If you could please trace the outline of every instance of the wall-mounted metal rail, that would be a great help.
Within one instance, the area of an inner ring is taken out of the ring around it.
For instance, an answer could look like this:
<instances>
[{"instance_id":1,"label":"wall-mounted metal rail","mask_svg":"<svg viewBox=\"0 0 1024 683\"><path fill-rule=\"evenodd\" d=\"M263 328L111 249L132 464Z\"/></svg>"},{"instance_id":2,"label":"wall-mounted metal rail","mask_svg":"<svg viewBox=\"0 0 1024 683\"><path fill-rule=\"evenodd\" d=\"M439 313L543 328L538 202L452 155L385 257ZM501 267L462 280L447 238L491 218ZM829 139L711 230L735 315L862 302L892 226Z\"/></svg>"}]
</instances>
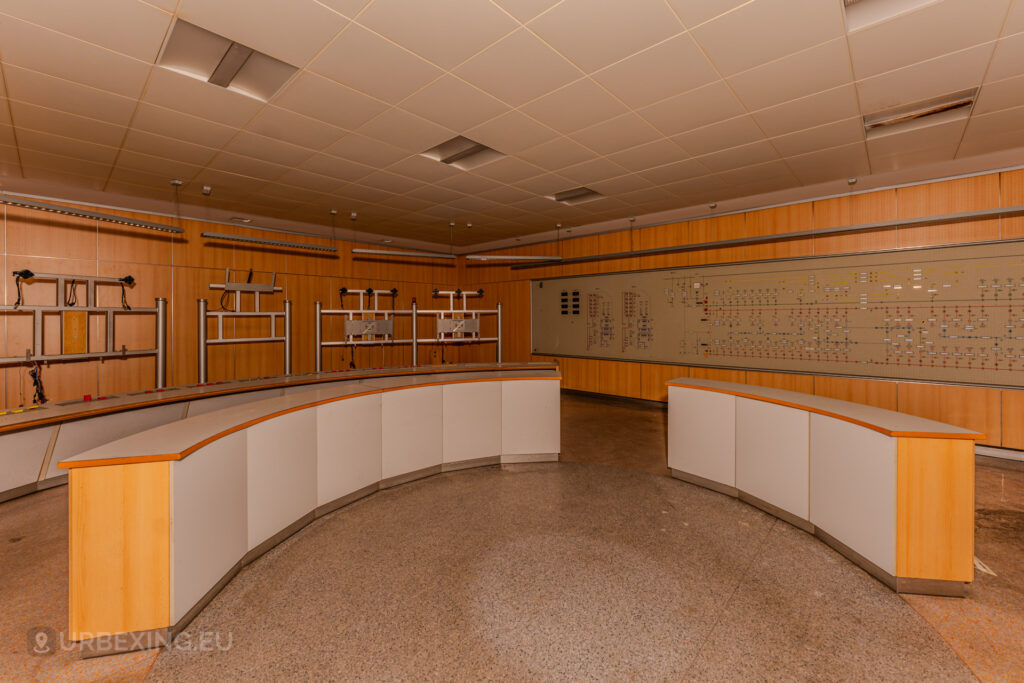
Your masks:
<instances>
[{"instance_id":1,"label":"wall-mounted metal rail","mask_svg":"<svg viewBox=\"0 0 1024 683\"><path fill-rule=\"evenodd\" d=\"M230 281L230 271L226 268L224 284L215 283L209 284L210 289L234 294L233 309L209 311L207 299L199 299L197 323L198 327L198 384L205 384L208 380L208 347L214 345L268 342L282 342L284 347L284 375L292 374L291 300L284 300L284 311L261 311L260 294L271 294L282 291L282 287L276 285L276 273L272 274L271 283L235 282ZM269 321L269 332L266 336L244 337L224 337L224 318L261 318ZM253 294L253 310L241 310L241 296L244 292ZM216 337L209 338L207 324L208 319L216 319ZM277 334L277 318L283 318L283 334Z\"/></svg>"},{"instance_id":2,"label":"wall-mounted metal rail","mask_svg":"<svg viewBox=\"0 0 1024 683\"><path fill-rule=\"evenodd\" d=\"M167 363L166 350L166 329L167 299L158 297L153 308L108 307L97 305L96 285L126 285L134 281L127 278L22 272L26 275L19 278L19 289L22 283L55 282L55 301L53 305L33 305L21 304L0 306L0 313L8 315L31 315L33 320L32 329L32 343L22 356L0 357L0 365L116 359L143 356L156 356L155 382L156 388L165 388ZM117 315L155 315L155 347L150 349L128 349L123 344L118 350L115 340ZM86 315L78 345L86 351L74 352L66 348L67 338L64 333L65 313L82 313ZM60 329L60 352L47 354L44 347L44 319L55 314L59 317ZM103 315L105 324L104 351L91 351L88 320L89 315ZM76 287L84 284L86 293L85 306L67 302L77 298Z\"/></svg>"}]
</instances>

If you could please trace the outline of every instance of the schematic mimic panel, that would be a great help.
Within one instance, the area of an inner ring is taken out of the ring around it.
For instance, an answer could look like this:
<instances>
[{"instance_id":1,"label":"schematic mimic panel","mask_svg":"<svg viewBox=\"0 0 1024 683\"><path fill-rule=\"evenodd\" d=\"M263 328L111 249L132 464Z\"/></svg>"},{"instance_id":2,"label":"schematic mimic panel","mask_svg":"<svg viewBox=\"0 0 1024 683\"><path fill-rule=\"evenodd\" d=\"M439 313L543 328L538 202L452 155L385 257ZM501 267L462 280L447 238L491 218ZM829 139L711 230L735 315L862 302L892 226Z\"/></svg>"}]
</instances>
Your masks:
<instances>
[{"instance_id":1,"label":"schematic mimic panel","mask_svg":"<svg viewBox=\"0 0 1024 683\"><path fill-rule=\"evenodd\" d=\"M916 249L849 256L803 258L537 280L532 281L532 341L533 353L710 366L1024 387L1024 241L970 246Z\"/></svg>"}]
</instances>

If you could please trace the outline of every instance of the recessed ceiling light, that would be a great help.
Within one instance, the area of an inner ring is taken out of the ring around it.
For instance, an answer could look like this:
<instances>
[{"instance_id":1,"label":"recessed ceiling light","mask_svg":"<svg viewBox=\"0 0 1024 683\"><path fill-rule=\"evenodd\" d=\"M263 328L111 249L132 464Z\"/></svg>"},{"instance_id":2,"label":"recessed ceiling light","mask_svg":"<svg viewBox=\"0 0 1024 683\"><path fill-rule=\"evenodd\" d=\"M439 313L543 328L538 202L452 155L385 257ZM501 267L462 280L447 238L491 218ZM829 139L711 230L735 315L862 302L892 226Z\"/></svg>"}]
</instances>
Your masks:
<instances>
[{"instance_id":1,"label":"recessed ceiling light","mask_svg":"<svg viewBox=\"0 0 1024 683\"><path fill-rule=\"evenodd\" d=\"M245 223L247 224L252 222L252 218L239 217L235 216L237 217L232 217L230 220L234 222Z\"/></svg>"},{"instance_id":2,"label":"recessed ceiling light","mask_svg":"<svg viewBox=\"0 0 1024 683\"><path fill-rule=\"evenodd\" d=\"M381 240L384 243L389 244L393 242L393 240L389 238L385 238Z\"/></svg>"},{"instance_id":3,"label":"recessed ceiling light","mask_svg":"<svg viewBox=\"0 0 1024 683\"><path fill-rule=\"evenodd\" d=\"M480 143L462 136L457 136L423 152L421 156L467 171L503 157L501 153Z\"/></svg>"},{"instance_id":4,"label":"recessed ceiling light","mask_svg":"<svg viewBox=\"0 0 1024 683\"><path fill-rule=\"evenodd\" d=\"M858 181L859 180L855 177L851 177L847 179L847 181L849 185L853 185L857 183Z\"/></svg>"},{"instance_id":5,"label":"recessed ceiling light","mask_svg":"<svg viewBox=\"0 0 1024 683\"><path fill-rule=\"evenodd\" d=\"M977 87L930 99L917 102L869 114L863 117L863 125L867 134L874 137L948 121L952 118L960 118L968 116L977 94Z\"/></svg>"},{"instance_id":6,"label":"recessed ceiling light","mask_svg":"<svg viewBox=\"0 0 1024 683\"><path fill-rule=\"evenodd\" d=\"M708 205L710 209L714 209L718 207L717 202L712 202Z\"/></svg>"},{"instance_id":7,"label":"recessed ceiling light","mask_svg":"<svg viewBox=\"0 0 1024 683\"><path fill-rule=\"evenodd\" d=\"M553 194L548 196L547 198L560 203L568 205L576 205L603 198L603 195L587 187L579 187Z\"/></svg>"}]
</instances>

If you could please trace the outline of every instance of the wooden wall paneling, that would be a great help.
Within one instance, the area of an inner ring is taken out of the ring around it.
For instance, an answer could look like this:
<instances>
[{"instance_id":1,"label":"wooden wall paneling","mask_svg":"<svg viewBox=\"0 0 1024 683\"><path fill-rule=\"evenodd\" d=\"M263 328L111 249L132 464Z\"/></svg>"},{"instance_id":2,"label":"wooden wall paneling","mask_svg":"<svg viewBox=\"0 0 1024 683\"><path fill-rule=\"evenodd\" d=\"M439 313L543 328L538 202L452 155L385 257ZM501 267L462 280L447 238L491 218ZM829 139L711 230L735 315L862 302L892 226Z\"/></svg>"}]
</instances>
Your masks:
<instances>
[{"instance_id":1,"label":"wooden wall paneling","mask_svg":"<svg viewBox=\"0 0 1024 683\"><path fill-rule=\"evenodd\" d=\"M143 631L170 626L170 487L168 462L77 468L70 476L69 496L70 518L75 523L69 530L69 610L71 638L75 640L112 633ZM108 626L111 630L106 632L100 625ZM111 545L112 537L119 541Z\"/></svg>"},{"instance_id":2,"label":"wooden wall paneling","mask_svg":"<svg viewBox=\"0 0 1024 683\"><path fill-rule=\"evenodd\" d=\"M97 257L97 221L15 207L6 206L6 248L8 254L34 256L58 259L81 259L95 261Z\"/></svg>"},{"instance_id":3,"label":"wooden wall paneling","mask_svg":"<svg viewBox=\"0 0 1024 683\"><path fill-rule=\"evenodd\" d=\"M814 394L826 397L874 406L889 410L897 410L898 402L898 382L834 377L814 376Z\"/></svg>"},{"instance_id":4,"label":"wooden wall paneling","mask_svg":"<svg viewBox=\"0 0 1024 683\"><path fill-rule=\"evenodd\" d=\"M172 223L185 229L185 234L175 235L172 246L172 265L196 268L209 268L222 269L234 266L234 248L232 243L204 238L200 234L205 231L226 232L219 229L225 227L195 220L183 219L179 222L176 218Z\"/></svg>"},{"instance_id":5,"label":"wooden wall paneling","mask_svg":"<svg viewBox=\"0 0 1024 683\"><path fill-rule=\"evenodd\" d=\"M813 212L812 203L805 202L746 213L746 236L778 235L812 229L813 225ZM765 259L808 256L813 253L812 238L801 238L746 246L746 259Z\"/></svg>"},{"instance_id":6,"label":"wooden wall paneling","mask_svg":"<svg viewBox=\"0 0 1024 683\"><path fill-rule=\"evenodd\" d=\"M690 243L697 243L741 238L746 236L745 214L739 213L724 216L690 221L686 225L686 234ZM694 265L743 261L746 257L746 248L742 246L721 248L705 249L689 252L689 264Z\"/></svg>"},{"instance_id":7,"label":"wooden wall paneling","mask_svg":"<svg viewBox=\"0 0 1024 683\"><path fill-rule=\"evenodd\" d=\"M97 258L101 261L166 265L171 265L175 236L171 234L99 222L97 234ZM174 222L162 217L155 217L143 215L130 216L130 217L170 224ZM117 212L121 215L128 212Z\"/></svg>"},{"instance_id":8,"label":"wooden wall paneling","mask_svg":"<svg viewBox=\"0 0 1024 683\"><path fill-rule=\"evenodd\" d=\"M645 228L635 231L637 249L649 249L682 245L687 243L686 230L686 223L674 223L670 224ZM639 257L636 261L636 268L641 270L682 267L689 264L689 257L688 252L675 252L665 254Z\"/></svg>"},{"instance_id":9,"label":"wooden wall paneling","mask_svg":"<svg viewBox=\"0 0 1024 683\"><path fill-rule=\"evenodd\" d=\"M753 371L746 371L744 382L748 384L777 388L783 390L814 394L814 376L808 375Z\"/></svg>"},{"instance_id":10,"label":"wooden wall paneling","mask_svg":"<svg viewBox=\"0 0 1024 683\"><path fill-rule=\"evenodd\" d=\"M640 365L640 378L641 388L640 397L644 399L665 402L669 399L666 382L674 378L690 377L689 368L682 366L645 363Z\"/></svg>"},{"instance_id":11,"label":"wooden wall paneling","mask_svg":"<svg viewBox=\"0 0 1024 683\"><path fill-rule=\"evenodd\" d=\"M598 393L619 396L639 398L641 394L641 369L642 364L629 362L611 361L600 361L598 368Z\"/></svg>"},{"instance_id":12,"label":"wooden wall paneling","mask_svg":"<svg viewBox=\"0 0 1024 683\"><path fill-rule=\"evenodd\" d=\"M974 454L971 440L898 438L897 443L897 576L904 577L968 582L974 579Z\"/></svg>"},{"instance_id":13,"label":"wooden wall paneling","mask_svg":"<svg viewBox=\"0 0 1024 683\"><path fill-rule=\"evenodd\" d=\"M900 382L898 386L898 411L903 412L978 431L987 435L980 443L996 446L1001 445L1001 421L1000 390L974 387L944 385L920 383Z\"/></svg>"},{"instance_id":14,"label":"wooden wall paneling","mask_svg":"<svg viewBox=\"0 0 1024 683\"><path fill-rule=\"evenodd\" d=\"M897 188L898 219L944 214L999 207L999 177L997 173ZM898 228L898 242L900 247L947 244L995 239L999 238L1000 218L984 220Z\"/></svg>"},{"instance_id":15,"label":"wooden wall paneling","mask_svg":"<svg viewBox=\"0 0 1024 683\"><path fill-rule=\"evenodd\" d=\"M715 368L689 367L689 377L694 378L705 379L717 381L744 383L746 376L746 371L742 370L734 370Z\"/></svg>"},{"instance_id":16,"label":"wooden wall paneling","mask_svg":"<svg viewBox=\"0 0 1024 683\"><path fill-rule=\"evenodd\" d=\"M285 272L308 275L315 275L327 277L340 275L342 260L339 255L341 251L340 245L328 238L317 238L300 235L289 235L283 239L290 241L339 248L339 252L334 253L303 251L297 249L287 250Z\"/></svg>"},{"instance_id":17,"label":"wooden wall paneling","mask_svg":"<svg viewBox=\"0 0 1024 683\"><path fill-rule=\"evenodd\" d=\"M600 393L600 369L602 361L593 359L575 358L560 358L559 362L563 372L563 388L596 393Z\"/></svg>"},{"instance_id":18,"label":"wooden wall paneling","mask_svg":"<svg viewBox=\"0 0 1024 683\"><path fill-rule=\"evenodd\" d=\"M1024 450L1024 391L1001 390L1001 416L1002 434L1001 445L1006 448Z\"/></svg>"},{"instance_id":19,"label":"wooden wall paneling","mask_svg":"<svg viewBox=\"0 0 1024 683\"><path fill-rule=\"evenodd\" d=\"M627 252L640 248L640 239L637 231L628 229L619 231L597 235L597 254L605 254ZM632 257L596 261L592 265L592 269L588 272L600 272L604 273L635 270L639 267L637 259Z\"/></svg>"},{"instance_id":20,"label":"wooden wall paneling","mask_svg":"<svg viewBox=\"0 0 1024 683\"><path fill-rule=\"evenodd\" d=\"M1000 174L1000 207L1020 206L1024 205L1024 169L1012 171L1007 171ZM1024 237L1024 215L1001 218L1000 237L1009 238Z\"/></svg>"},{"instance_id":21,"label":"wooden wall paneling","mask_svg":"<svg viewBox=\"0 0 1024 683\"><path fill-rule=\"evenodd\" d=\"M896 189L890 189L874 192L813 201L814 230L896 220ZM897 228L889 228L868 232L812 237L813 253L817 255L873 251L897 248Z\"/></svg>"},{"instance_id":22,"label":"wooden wall paneling","mask_svg":"<svg viewBox=\"0 0 1024 683\"><path fill-rule=\"evenodd\" d=\"M235 378L277 375L284 373L283 342L258 342L233 345L226 347L232 351ZM265 312L272 311L280 312L284 310L284 300L292 299L293 319L304 302L295 299L298 292L290 291L287 274L277 273L276 284L282 287L282 291L271 295L261 295L261 310ZM234 322L232 337L247 338L269 335L271 329L268 318L236 318ZM236 251L236 262L244 264L237 270L231 270L232 281L245 281L248 274L247 257L255 251L254 262L273 266L273 261L267 261L268 255L259 250L248 250L244 247ZM241 293L241 310L250 311L254 309L255 294ZM272 275L270 271L254 269L253 282L270 283ZM276 322L275 333L283 335L283 317ZM279 254L272 258L281 258L282 266L284 259ZM220 291L211 290L219 298ZM293 321L293 330L300 330Z\"/></svg>"},{"instance_id":23,"label":"wooden wall paneling","mask_svg":"<svg viewBox=\"0 0 1024 683\"><path fill-rule=\"evenodd\" d=\"M220 292L208 289L208 283L223 281L224 270L187 267L173 267L172 272L172 295L169 304L169 346L170 358L168 372L168 384L174 386L194 384L197 378L197 299L206 298L211 311L219 307ZM208 377L213 381L233 378L233 364L229 347L213 345L208 352ZM234 327L229 321L225 322L225 334L233 334ZM213 328L211 323L207 330L212 334Z\"/></svg>"}]
</instances>

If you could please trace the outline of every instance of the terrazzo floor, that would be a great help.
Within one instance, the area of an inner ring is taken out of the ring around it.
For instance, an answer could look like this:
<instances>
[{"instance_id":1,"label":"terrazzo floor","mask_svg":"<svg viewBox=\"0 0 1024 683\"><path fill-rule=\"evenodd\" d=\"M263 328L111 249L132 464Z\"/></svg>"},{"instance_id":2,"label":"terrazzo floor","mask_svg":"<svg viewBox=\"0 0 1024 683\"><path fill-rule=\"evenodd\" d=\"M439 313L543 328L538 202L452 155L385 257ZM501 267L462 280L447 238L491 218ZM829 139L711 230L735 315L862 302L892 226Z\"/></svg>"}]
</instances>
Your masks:
<instances>
[{"instance_id":1,"label":"terrazzo floor","mask_svg":"<svg viewBox=\"0 0 1024 683\"><path fill-rule=\"evenodd\" d=\"M0 680L236 680L240 679L441 680L705 680L766 679L974 680L1022 680L1022 670L1024 467L979 458L977 554L996 575L980 572L967 600L897 596L811 536L735 500L664 477L664 410L641 403L567 394L563 396L563 463L490 467L441 475L378 493L315 522L242 571L194 621L172 649L78 661L74 650L41 657L28 653L31 628L66 629L66 486L0 504Z\"/></svg>"}]
</instances>

